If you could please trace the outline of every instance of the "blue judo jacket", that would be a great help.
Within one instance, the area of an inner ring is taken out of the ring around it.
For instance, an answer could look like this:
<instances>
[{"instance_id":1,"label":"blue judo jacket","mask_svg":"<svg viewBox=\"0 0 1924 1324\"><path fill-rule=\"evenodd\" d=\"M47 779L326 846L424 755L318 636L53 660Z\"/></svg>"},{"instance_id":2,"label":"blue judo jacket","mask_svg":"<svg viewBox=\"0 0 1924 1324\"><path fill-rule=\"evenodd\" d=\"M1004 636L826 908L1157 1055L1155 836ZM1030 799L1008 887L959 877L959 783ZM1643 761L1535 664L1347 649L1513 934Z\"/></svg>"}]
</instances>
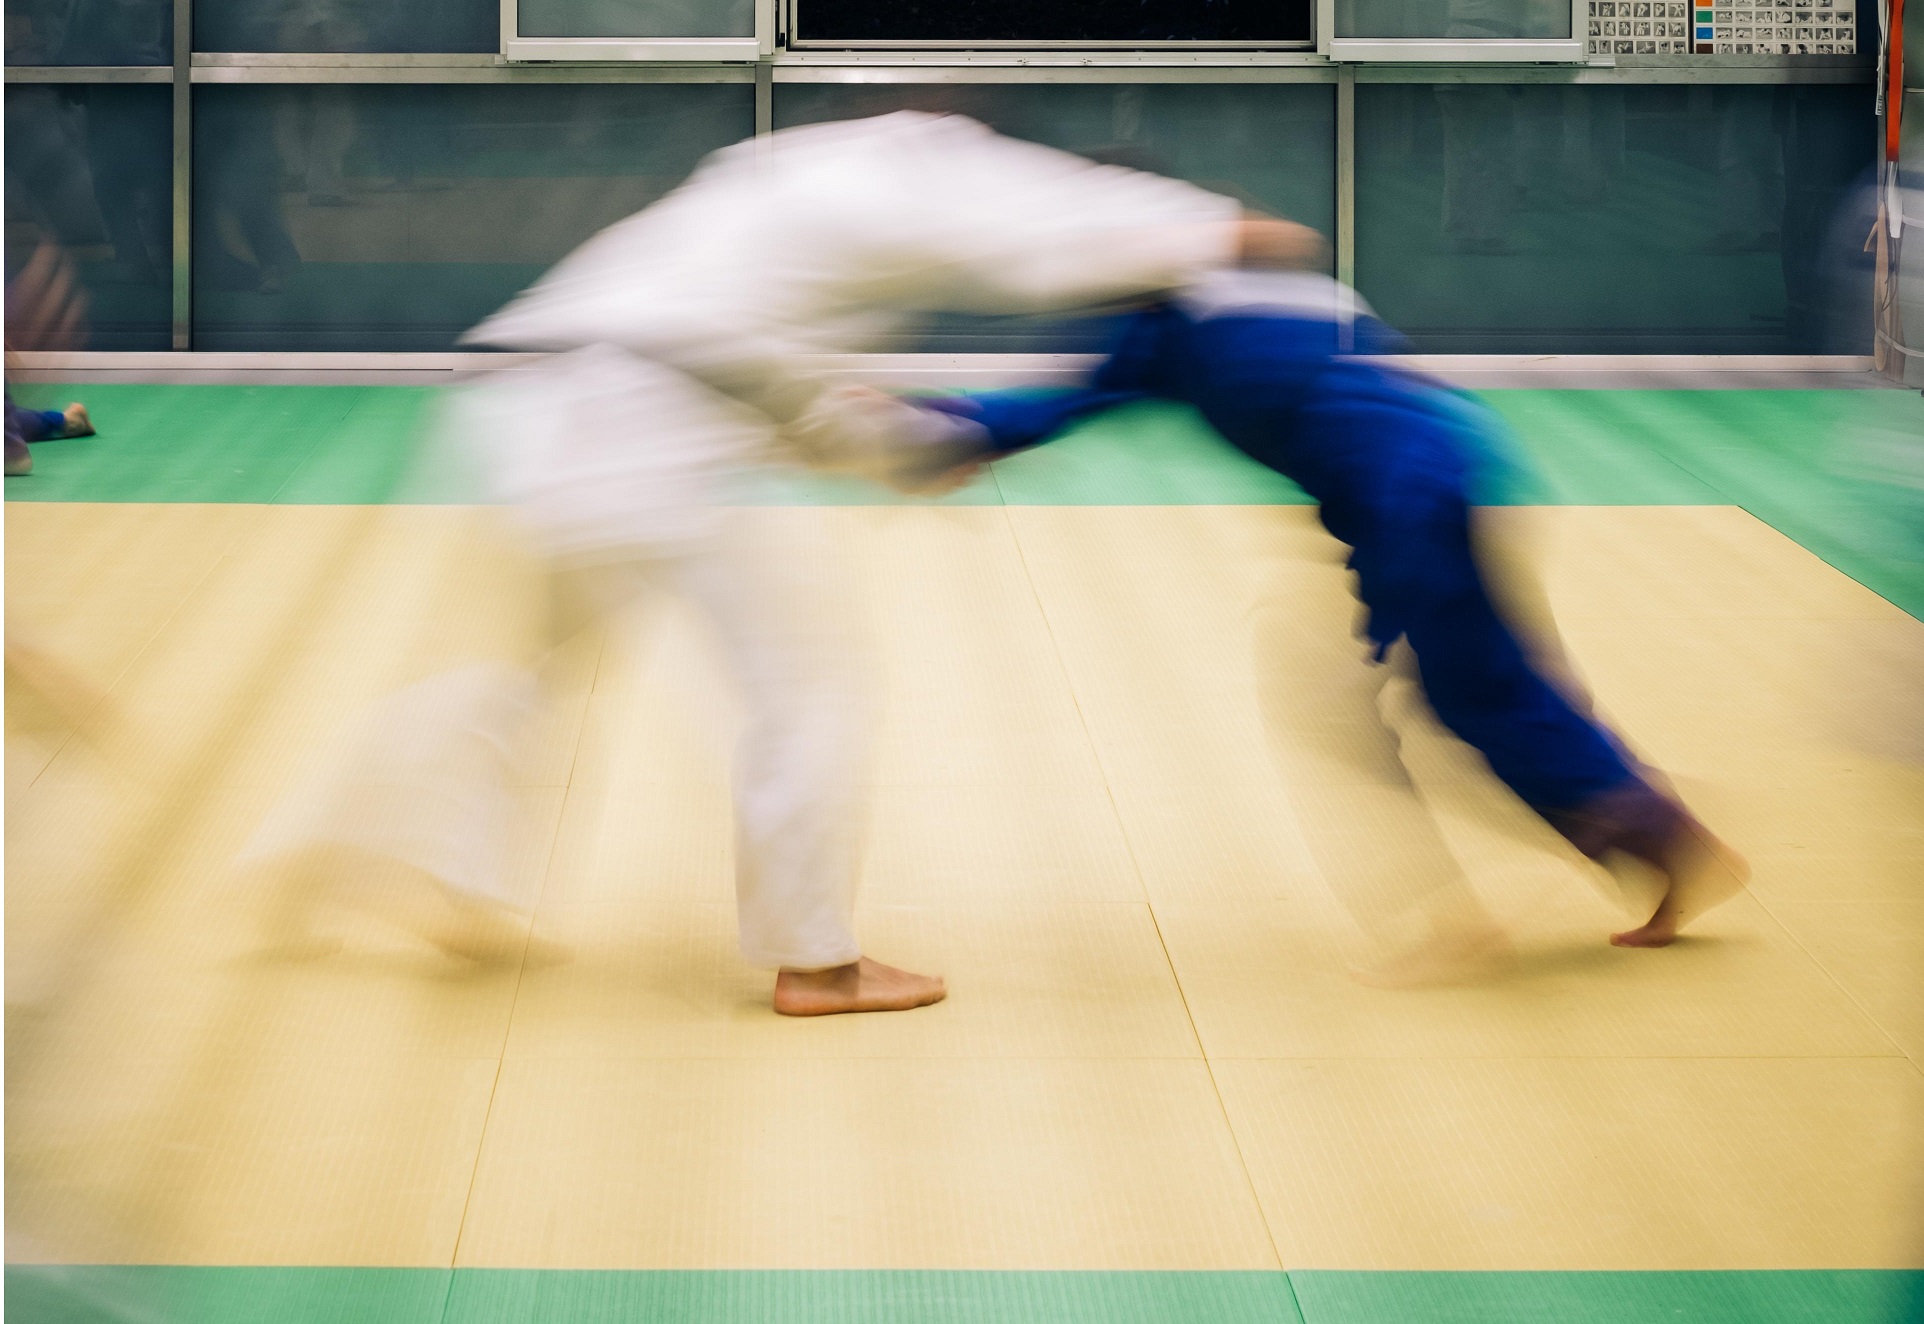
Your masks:
<instances>
[{"instance_id":1,"label":"blue judo jacket","mask_svg":"<svg viewBox=\"0 0 1924 1324\"><path fill-rule=\"evenodd\" d=\"M1398 639L1408 638L1430 703L1446 726L1485 756L1495 773L1547 817L1624 783L1635 774L1614 739L1540 674L1490 597L1474 550L1469 507L1515 489L1521 473L1499 420L1481 404L1373 355L1405 348L1400 336L1354 303L1354 296L1327 278L1305 274L1225 273L1128 322L1115 349L1084 390L1004 392L924 402L981 423L997 451L1012 451L1045 441L1083 416L1151 395L1191 404L1231 445L1296 482L1318 503L1325 528L1346 544L1378 658Z\"/></svg>"}]
</instances>

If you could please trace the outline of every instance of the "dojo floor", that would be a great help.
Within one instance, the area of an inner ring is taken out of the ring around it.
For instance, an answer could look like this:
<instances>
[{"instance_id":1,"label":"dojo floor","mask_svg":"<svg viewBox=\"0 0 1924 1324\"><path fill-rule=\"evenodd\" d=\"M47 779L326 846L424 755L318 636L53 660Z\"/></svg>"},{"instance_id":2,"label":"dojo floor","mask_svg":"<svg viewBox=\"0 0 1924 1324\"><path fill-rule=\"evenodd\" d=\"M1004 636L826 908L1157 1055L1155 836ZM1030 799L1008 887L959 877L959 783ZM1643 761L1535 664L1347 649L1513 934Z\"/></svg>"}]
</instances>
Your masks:
<instances>
[{"instance_id":1,"label":"dojo floor","mask_svg":"<svg viewBox=\"0 0 1924 1324\"><path fill-rule=\"evenodd\" d=\"M1381 791L1337 767L1279 770L1263 724L1265 640L1286 627L1344 639L1352 614L1338 554L1294 491L1227 454L1170 410L1118 415L937 505L881 504L851 488L808 488L752 509L779 536L823 538L869 620L881 727L859 929L874 955L950 978L950 1001L909 1015L782 1021L734 950L725 743L732 716L697 631L672 607L581 640L517 809L517 867L538 891L534 957L478 967L353 920L338 952L295 960L262 944L279 893L233 867L235 851L326 735L389 686L501 646L525 572L471 508L412 501L398 477L427 395L402 388L37 387L91 402L102 436L36 447L37 475L6 484L7 626L103 689L114 711L91 742L9 705L6 796L8 1290L22 1319L490 1321L681 1320L1847 1321L1892 1319L1924 1256L1924 769L1924 584L1853 511L1825 439L1919 423L1909 392L1497 392L1544 474L1533 496L1491 517L1530 528L1564 638L1605 712L1756 865L1754 886L1666 952L1623 952L1604 943L1621 918L1589 872L1416 710L1395 709L1419 785L1518 953L1503 977L1472 987L1388 992L1347 977L1356 941L1302 839L1312 815L1339 815L1369 850Z\"/></svg>"}]
</instances>

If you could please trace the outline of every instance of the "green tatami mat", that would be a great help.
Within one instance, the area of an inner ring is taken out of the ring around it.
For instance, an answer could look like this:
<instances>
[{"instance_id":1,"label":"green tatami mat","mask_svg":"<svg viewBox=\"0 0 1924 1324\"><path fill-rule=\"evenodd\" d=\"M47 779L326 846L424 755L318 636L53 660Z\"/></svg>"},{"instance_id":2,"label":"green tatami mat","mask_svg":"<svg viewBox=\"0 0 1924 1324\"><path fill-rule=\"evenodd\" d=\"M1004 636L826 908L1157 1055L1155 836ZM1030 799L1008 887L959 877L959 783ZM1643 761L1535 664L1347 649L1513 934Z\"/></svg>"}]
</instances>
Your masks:
<instances>
[{"instance_id":1,"label":"green tatami mat","mask_svg":"<svg viewBox=\"0 0 1924 1324\"><path fill-rule=\"evenodd\" d=\"M1289 1275L1306 1324L1567 1324L1817 1324L1924 1324L1924 1273L1858 1271L1620 1272L1361 1272L1293 1271Z\"/></svg>"},{"instance_id":2,"label":"green tatami mat","mask_svg":"<svg viewBox=\"0 0 1924 1324\"><path fill-rule=\"evenodd\" d=\"M270 386L28 385L14 392L17 404L56 409L71 400L85 400L99 434L33 444L34 473L7 481L7 500L181 503L374 504L392 499L415 460L425 409L435 394L427 388Z\"/></svg>"},{"instance_id":3,"label":"green tatami mat","mask_svg":"<svg viewBox=\"0 0 1924 1324\"><path fill-rule=\"evenodd\" d=\"M1924 400L1910 391L1527 391L1490 391L1484 396L1514 427L1535 477L1509 499L1539 505L1739 505L1915 615L1924 615ZM102 435L35 445L35 474L7 482L8 500L340 504L462 500L462 493L423 477L414 464L433 390L396 387L34 385L19 391L21 402L51 408L76 397L88 401ZM1085 422L1055 443L1009 459L944 503L1032 505L1207 505L1296 504L1306 500L1295 486L1232 451L1183 407L1142 403ZM793 478L760 483L742 499L759 504L872 504L896 499L857 481Z\"/></svg>"},{"instance_id":4,"label":"green tatami mat","mask_svg":"<svg viewBox=\"0 0 1924 1324\"><path fill-rule=\"evenodd\" d=\"M1924 1274L1889 1271L1458 1273L1334 1272L630 1271L231 1267L7 1267L8 1319L35 1324L100 1324L131 1319L163 1324L596 1324L606 1321L669 1321L690 1324L1551 1324L1914 1324Z\"/></svg>"},{"instance_id":5,"label":"green tatami mat","mask_svg":"<svg viewBox=\"0 0 1924 1324\"><path fill-rule=\"evenodd\" d=\"M444 1316L452 1273L446 1269L380 1268L149 1266L9 1266L5 1270L6 1318L16 1324L315 1324L434 1324Z\"/></svg>"}]
</instances>

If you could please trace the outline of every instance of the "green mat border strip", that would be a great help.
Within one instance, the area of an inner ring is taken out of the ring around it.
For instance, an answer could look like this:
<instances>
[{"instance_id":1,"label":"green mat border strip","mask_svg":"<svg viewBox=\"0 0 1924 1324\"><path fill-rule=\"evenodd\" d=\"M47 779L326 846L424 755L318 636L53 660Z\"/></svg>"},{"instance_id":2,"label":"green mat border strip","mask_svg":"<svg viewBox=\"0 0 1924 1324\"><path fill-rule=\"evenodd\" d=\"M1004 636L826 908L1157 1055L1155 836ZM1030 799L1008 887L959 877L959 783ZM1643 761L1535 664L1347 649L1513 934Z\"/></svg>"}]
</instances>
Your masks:
<instances>
[{"instance_id":1,"label":"green mat border strip","mask_svg":"<svg viewBox=\"0 0 1924 1324\"><path fill-rule=\"evenodd\" d=\"M684 1321L690 1324L1249 1324L1774 1324L1917 1324L1924 1319L1924 1272L1891 1270L1480 1272L1308 1271L1204 1272L875 1270L618 1270L8 1265L5 1278L9 1320L34 1324L90 1324L115 1320L216 1324L557 1324L611 1320Z\"/></svg>"},{"instance_id":2,"label":"green mat border strip","mask_svg":"<svg viewBox=\"0 0 1924 1324\"><path fill-rule=\"evenodd\" d=\"M1516 505L1730 505L1740 507L1911 615L1924 619L1924 504L1891 457L1924 431L1924 401L1907 391L1508 391L1486 391L1484 400L1506 418L1527 461L1518 467L1496 463L1480 500ZM471 483L414 459L436 392L428 388L122 386L84 390L102 434L37 447L34 475L7 480L6 501L195 502L290 505L431 504L475 498ZM1085 422L1057 443L995 463L985 478L937 504L1025 506L1258 505L1306 503L1300 488L1234 452L1186 408L1146 401ZM745 505L869 505L894 501L878 488L845 479L778 480L738 494ZM23 403L58 404L64 394L46 387L21 392Z\"/></svg>"}]
</instances>

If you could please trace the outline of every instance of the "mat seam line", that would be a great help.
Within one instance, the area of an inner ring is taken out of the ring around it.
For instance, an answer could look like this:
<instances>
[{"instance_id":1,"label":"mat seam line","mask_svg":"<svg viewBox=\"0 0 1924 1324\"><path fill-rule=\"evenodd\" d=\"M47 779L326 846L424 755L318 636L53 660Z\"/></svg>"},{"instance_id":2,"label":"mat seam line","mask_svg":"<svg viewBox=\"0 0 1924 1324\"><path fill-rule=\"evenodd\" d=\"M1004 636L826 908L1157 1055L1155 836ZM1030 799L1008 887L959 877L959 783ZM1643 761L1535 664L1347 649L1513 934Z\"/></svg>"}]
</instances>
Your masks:
<instances>
[{"instance_id":1,"label":"mat seam line","mask_svg":"<svg viewBox=\"0 0 1924 1324\"><path fill-rule=\"evenodd\" d=\"M1769 901L1747 885L1746 889L1778 928L1822 973L1824 977L1853 1008L1857 1010L1919 1075L1924 1076L1924 1064L1899 1042L1879 1017L1846 987L1823 961L1784 920L1771 906ZM1873 1059L1865 1055L1852 1055L1853 1060L1886 1060L1881 1056Z\"/></svg>"},{"instance_id":2,"label":"mat seam line","mask_svg":"<svg viewBox=\"0 0 1924 1324\"><path fill-rule=\"evenodd\" d=\"M271 493L266 504L278 504L277 499L303 470L309 466L319 451L323 442L329 438L316 437L297 462L291 466ZM332 422L332 431L344 426L360 404L359 397L348 401L346 406Z\"/></svg>"},{"instance_id":3,"label":"mat seam line","mask_svg":"<svg viewBox=\"0 0 1924 1324\"><path fill-rule=\"evenodd\" d=\"M1259 1194L1241 1140L1229 1112L1208 1051L1143 876L1143 870L1116 799L1108 770L1101 760L1099 750L1068 667L1015 524L1005 503L1002 512L1033 600L1041 617L1087 742L1094 755L1117 830L1143 893L1144 903L1189 1024L1223 1124L1228 1135L1249 1196L1276 1263L1276 1271L1282 1273L1300 1320L1303 1315L1278 1240Z\"/></svg>"},{"instance_id":4,"label":"mat seam line","mask_svg":"<svg viewBox=\"0 0 1924 1324\"><path fill-rule=\"evenodd\" d=\"M510 999L488 1103L477 1142L474 1162L449 1262L448 1302L451 1300L461 1247L468 1230L474 1195L505 1067L506 1050L511 1038L520 996L525 980L529 952L554 863L559 851L569 796L574 792L573 777L582 742L585 738L588 716L584 710L582 722L575 733L569 764L569 775L542 871L541 888L537 894L516 971L514 991ZM603 637L603 652L597 653L596 674L598 678L607 643ZM445 1324L447 1307L444 1302L442 1319Z\"/></svg>"},{"instance_id":5,"label":"mat seam line","mask_svg":"<svg viewBox=\"0 0 1924 1324\"><path fill-rule=\"evenodd\" d=\"M1833 569L1906 614L1918 619L1912 612L1880 590L1849 571L1754 508L1752 503L1729 491L1727 485L1687 462L1688 456L1679 458L1664 450L1656 450L1657 455L1726 499L1727 503L1746 512Z\"/></svg>"}]
</instances>

